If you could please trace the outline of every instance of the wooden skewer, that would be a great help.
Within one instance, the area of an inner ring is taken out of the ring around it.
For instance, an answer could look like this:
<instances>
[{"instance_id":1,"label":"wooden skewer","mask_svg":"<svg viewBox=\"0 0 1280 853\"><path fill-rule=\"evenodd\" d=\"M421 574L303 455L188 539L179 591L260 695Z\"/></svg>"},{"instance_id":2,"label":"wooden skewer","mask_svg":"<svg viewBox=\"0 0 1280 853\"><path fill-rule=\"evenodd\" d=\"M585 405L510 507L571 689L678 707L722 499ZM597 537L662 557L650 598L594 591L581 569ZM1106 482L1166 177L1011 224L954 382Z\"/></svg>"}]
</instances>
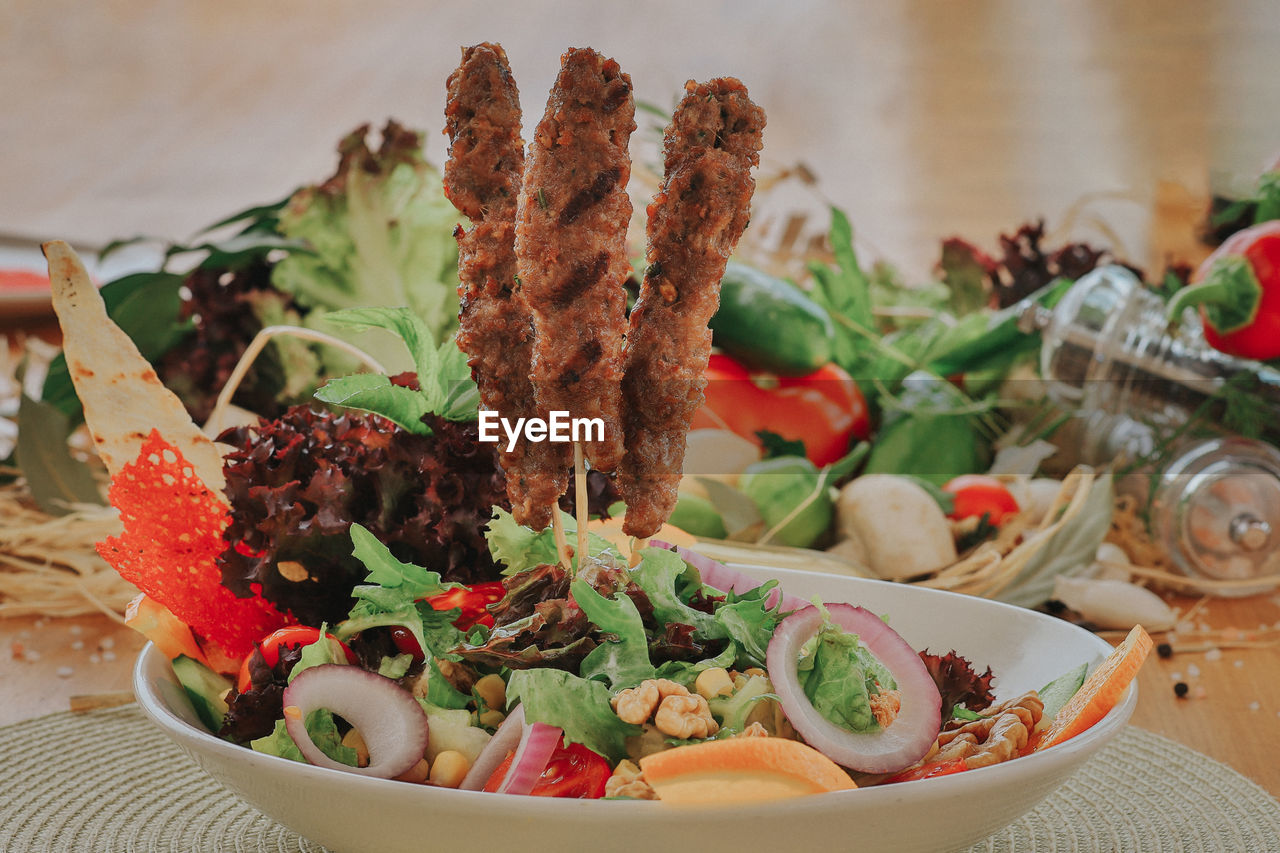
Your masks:
<instances>
[{"instance_id":1,"label":"wooden skewer","mask_svg":"<svg viewBox=\"0 0 1280 853\"><path fill-rule=\"evenodd\" d=\"M69 706L71 711L78 713L121 706L135 702L135 697L131 691L121 691L90 694L78 694L70 697Z\"/></svg>"},{"instance_id":2,"label":"wooden skewer","mask_svg":"<svg viewBox=\"0 0 1280 853\"><path fill-rule=\"evenodd\" d=\"M588 548L588 498L587 481L582 450L580 442L574 442L573 447L574 457L575 503L577 530L577 547L578 567L582 568L589 553Z\"/></svg>"},{"instance_id":3,"label":"wooden skewer","mask_svg":"<svg viewBox=\"0 0 1280 853\"><path fill-rule=\"evenodd\" d=\"M568 546L561 516L558 506L554 506L552 516L553 534L560 563L572 577L573 571L572 564L568 552Z\"/></svg>"}]
</instances>

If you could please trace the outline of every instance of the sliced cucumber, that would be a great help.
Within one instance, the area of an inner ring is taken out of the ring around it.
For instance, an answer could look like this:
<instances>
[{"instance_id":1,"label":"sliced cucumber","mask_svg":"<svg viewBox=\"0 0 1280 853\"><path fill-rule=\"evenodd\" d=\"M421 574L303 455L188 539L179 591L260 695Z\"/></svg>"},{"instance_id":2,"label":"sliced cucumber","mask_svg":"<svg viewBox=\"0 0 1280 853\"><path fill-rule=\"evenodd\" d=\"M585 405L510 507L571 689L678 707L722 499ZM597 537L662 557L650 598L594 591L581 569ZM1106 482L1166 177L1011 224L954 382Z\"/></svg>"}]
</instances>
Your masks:
<instances>
[{"instance_id":1,"label":"sliced cucumber","mask_svg":"<svg viewBox=\"0 0 1280 853\"><path fill-rule=\"evenodd\" d=\"M172 666L175 674L188 695L199 718L211 732L216 733L221 727L228 708L225 696L232 686L230 681L199 662L184 655L173 659Z\"/></svg>"},{"instance_id":2,"label":"sliced cucumber","mask_svg":"<svg viewBox=\"0 0 1280 853\"><path fill-rule=\"evenodd\" d=\"M1088 669L1088 664L1084 663L1052 681L1039 690L1039 695L1044 704L1043 716L1038 728L1046 728L1053 720L1061 709L1081 687L1085 680Z\"/></svg>"}]
</instances>

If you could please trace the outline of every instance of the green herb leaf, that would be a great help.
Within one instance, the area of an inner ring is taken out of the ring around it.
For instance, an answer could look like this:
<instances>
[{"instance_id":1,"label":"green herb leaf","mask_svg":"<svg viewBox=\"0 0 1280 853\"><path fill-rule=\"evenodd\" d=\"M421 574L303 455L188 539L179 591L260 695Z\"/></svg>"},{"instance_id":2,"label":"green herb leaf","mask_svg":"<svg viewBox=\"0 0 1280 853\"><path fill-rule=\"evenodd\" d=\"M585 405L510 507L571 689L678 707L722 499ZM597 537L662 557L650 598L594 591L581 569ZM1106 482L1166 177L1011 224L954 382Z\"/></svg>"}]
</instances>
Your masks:
<instances>
[{"instance_id":1,"label":"green herb leaf","mask_svg":"<svg viewBox=\"0 0 1280 853\"><path fill-rule=\"evenodd\" d=\"M23 393L19 406L16 461L25 476L33 497L39 507L50 515L63 515L72 511L69 505L77 503L104 504L100 490L88 465L75 459L68 448L69 419L55 406L34 400Z\"/></svg>"},{"instance_id":2,"label":"green herb leaf","mask_svg":"<svg viewBox=\"0 0 1280 853\"><path fill-rule=\"evenodd\" d=\"M440 574L409 563L402 562L393 555L388 548L362 525L353 523L350 527L350 533L353 544L353 555L363 563L368 571L365 581L387 588L401 590L413 600L429 597L456 588L459 584L442 582Z\"/></svg>"},{"instance_id":3,"label":"green herb leaf","mask_svg":"<svg viewBox=\"0 0 1280 853\"><path fill-rule=\"evenodd\" d=\"M411 389L394 385L387 376L380 374L355 374L331 380L315 391L314 397L323 402L377 414L387 418L409 432L420 435L432 435L432 430L422 419L431 411L422 395Z\"/></svg>"},{"instance_id":4,"label":"green herb leaf","mask_svg":"<svg viewBox=\"0 0 1280 853\"><path fill-rule=\"evenodd\" d=\"M378 328L398 335L408 350L418 375L422 395L429 411L436 411L443 402L443 391L439 380L440 360L435 340L429 328L408 308L369 307L343 310L326 314L326 322L360 331L370 328Z\"/></svg>"}]
</instances>

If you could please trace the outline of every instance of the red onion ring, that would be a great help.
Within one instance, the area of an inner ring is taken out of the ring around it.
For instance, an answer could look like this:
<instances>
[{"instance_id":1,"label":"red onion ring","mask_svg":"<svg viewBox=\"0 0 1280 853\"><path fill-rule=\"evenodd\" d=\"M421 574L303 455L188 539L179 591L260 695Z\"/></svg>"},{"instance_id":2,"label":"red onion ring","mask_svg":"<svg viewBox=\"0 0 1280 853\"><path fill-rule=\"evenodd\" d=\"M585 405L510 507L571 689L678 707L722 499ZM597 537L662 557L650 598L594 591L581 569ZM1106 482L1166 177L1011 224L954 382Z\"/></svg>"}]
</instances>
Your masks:
<instances>
[{"instance_id":1,"label":"red onion ring","mask_svg":"<svg viewBox=\"0 0 1280 853\"><path fill-rule=\"evenodd\" d=\"M788 616L780 623L767 649L767 669L775 691L789 720L807 743L844 767L868 773L891 773L904 769L923 757L935 740L941 725L941 696L917 652L879 617L867 610L847 604L826 605L832 622L850 633L857 634L861 643L890 671L901 692L901 710L891 724L880 732L860 734L847 731L822 717L805 694L798 678L798 656L803 645L817 633L823 623L823 613L811 605Z\"/></svg>"},{"instance_id":2,"label":"red onion ring","mask_svg":"<svg viewBox=\"0 0 1280 853\"><path fill-rule=\"evenodd\" d=\"M488 780L509 754L517 749L523 736L524 726L524 714L522 705L517 705L500 725L493 736L481 752L459 786L460 790L481 791Z\"/></svg>"},{"instance_id":3,"label":"red onion ring","mask_svg":"<svg viewBox=\"0 0 1280 853\"><path fill-rule=\"evenodd\" d=\"M724 564L691 550L656 539L651 539L648 546L673 551L687 563L698 569L703 583L721 591L743 594L761 586L762 582L746 574L730 568ZM781 601L783 611L793 611L809 606L809 602L783 592L780 587L776 587L770 592L766 602L767 606L774 607Z\"/></svg>"},{"instance_id":4,"label":"red onion ring","mask_svg":"<svg viewBox=\"0 0 1280 853\"><path fill-rule=\"evenodd\" d=\"M428 741L428 720L419 703L394 680L350 665L325 664L302 670L284 690L285 723L288 733L310 764L337 770L381 778L392 778L407 771L424 757ZM306 730L305 721L310 712L326 709L343 718L360 732L369 750L370 764L365 768L353 767L331 759L317 747Z\"/></svg>"},{"instance_id":5,"label":"red onion ring","mask_svg":"<svg viewBox=\"0 0 1280 853\"><path fill-rule=\"evenodd\" d=\"M524 725L523 737L516 751L511 766L496 793L517 794L529 794L547 766L552 755L560 744L564 732L561 728L538 722Z\"/></svg>"}]
</instances>

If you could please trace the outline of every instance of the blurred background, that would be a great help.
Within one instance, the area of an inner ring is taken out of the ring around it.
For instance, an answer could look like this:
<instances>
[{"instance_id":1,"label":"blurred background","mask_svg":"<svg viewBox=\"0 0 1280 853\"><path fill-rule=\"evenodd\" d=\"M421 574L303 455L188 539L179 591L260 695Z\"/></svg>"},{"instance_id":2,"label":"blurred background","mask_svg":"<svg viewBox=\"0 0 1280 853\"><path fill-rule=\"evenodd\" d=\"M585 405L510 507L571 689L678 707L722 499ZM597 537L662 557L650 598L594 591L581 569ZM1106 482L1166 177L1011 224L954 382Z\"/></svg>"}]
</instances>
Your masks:
<instances>
[{"instance_id":1,"label":"blurred background","mask_svg":"<svg viewBox=\"0 0 1280 853\"><path fill-rule=\"evenodd\" d=\"M0 169L0 233L36 239L64 238L90 245L140 233L179 239L228 212L282 197L297 185L319 180L333 168L335 142L356 125L392 117L428 132L428 155L442 161L444 84L462 45L490 39L506 46L524 98L526 127L539 116L563 48L587 44L613 57L632 75L638 98L669 109L687 78L738 75L769 114L763 174L808 172L816 182L786 181L756 214L761 228L777 210L822 210L828 200L848 210L865 253L897 263L913 278L929 273L941 237L958 233L986 247L1027 219L1045 217L1050 231L1107 242L1136 263L1156 263L1191 235L1152 227L1153 210L1197 209L1213 190L1243 191L1280 150L1280 88L1269 84L1280 71L1280 6L1266 0L1037 3L991 0L961 3L722 0L601 4L590 0L469 3L311 0L192 2L125 0L109 4L8 0L0 14L0 132L6 157Z\"/></svg>"}]
</instances>

